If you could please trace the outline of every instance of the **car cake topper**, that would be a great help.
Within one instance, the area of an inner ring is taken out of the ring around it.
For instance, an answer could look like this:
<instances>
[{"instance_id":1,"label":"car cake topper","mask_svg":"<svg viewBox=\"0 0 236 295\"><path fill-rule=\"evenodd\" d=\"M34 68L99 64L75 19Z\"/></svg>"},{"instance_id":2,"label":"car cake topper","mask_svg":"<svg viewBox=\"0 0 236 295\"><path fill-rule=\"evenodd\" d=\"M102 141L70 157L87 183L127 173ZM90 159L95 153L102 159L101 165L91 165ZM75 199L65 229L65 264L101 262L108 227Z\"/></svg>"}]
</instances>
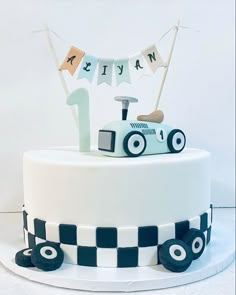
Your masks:
<instances>
[{"instance_id":1,"label":"car cake topper","mask_svg":"<svg viewBox=\"0 0 236 295\"><path fill-rule=\"evenodd\" d=\"M155 111L148 115L142 115L138 116L138 120L134 120L130 121L126 120L128 111L129 102L137 102L138 100L134 98L124 96L126 97L115 97L115 100L122 102L122 120L109 123L103 129L99 130L98 145L98 149L105 155L115 157L123 157L127 156L132 157L137 157L143 155L167 153L177 153L182 151L185 147L186 139L184 132L179 129L174 129L167 125L160 123L163 121L164 115L162 111Z\"/></svg>"}]
</instances>

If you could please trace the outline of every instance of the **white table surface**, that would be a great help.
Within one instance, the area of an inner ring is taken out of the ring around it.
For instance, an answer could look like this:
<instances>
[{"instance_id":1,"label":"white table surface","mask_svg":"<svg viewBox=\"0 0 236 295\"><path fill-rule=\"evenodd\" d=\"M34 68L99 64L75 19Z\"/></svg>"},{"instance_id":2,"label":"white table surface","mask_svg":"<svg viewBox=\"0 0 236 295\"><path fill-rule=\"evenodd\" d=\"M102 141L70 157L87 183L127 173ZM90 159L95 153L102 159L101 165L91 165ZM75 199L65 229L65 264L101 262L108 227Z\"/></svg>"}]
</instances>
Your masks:
<instances>
[{"instance_id":1,"label":"white table surface","mask_svg":"<svg viewBox=\"0 0 236 295\"><path fill-rule=\"evenodd\" d=\"M171 294L178 295L178 294L185 295L193 295L197 294L202 295L235 295L235 262L222 272L216 275L206 279L199 282L194 283L178 287L159 290L154 291L138 292L138 295L143 295L144 293L148 295L155 294L166 295L164 294L173 295ZM11 295L15 294L20 295L36 295L40 294L61 295L67 294L71 295L76 294L90 294L93 292L78 291L59 288L54 287L30 281L18 276L11 272L7 269L0 263L0 295ZM230 213L230 214L234 214L234 209L216 209L219 210L224 210L226 215ZM111 294L107 292L101 294ZM101 293L95 293L100 295ZM124 294L123 292L118 294Z\"/></svg>"}]
</instances>

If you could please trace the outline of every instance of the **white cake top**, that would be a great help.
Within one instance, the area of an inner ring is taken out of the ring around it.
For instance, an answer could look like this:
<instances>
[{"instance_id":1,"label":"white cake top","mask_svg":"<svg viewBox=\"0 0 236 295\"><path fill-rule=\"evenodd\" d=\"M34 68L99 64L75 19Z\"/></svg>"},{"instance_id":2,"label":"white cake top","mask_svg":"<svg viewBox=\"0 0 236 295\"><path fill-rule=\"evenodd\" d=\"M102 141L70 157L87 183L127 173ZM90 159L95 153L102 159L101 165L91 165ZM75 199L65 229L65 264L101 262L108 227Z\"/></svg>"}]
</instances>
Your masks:
<instances>
[{"instance_id":1,"label":"white cake top","mask_svg":"<svg viewBox=\"0 0 236 295\"><path fill-rule=\"evenodd\" d=\"M184 149L181 153L174 153L142 156L135 158L124 157L122 158L115 158L101 155L101 153L94 148L91 152L78 152L77 147L60 147L56 148L53 148L42 150L27 151L23 156L34 161L44 162L48 162L50 164L57 164L64 165L62 164L79 165L87 165L92 166L101 165L113 165L111 164L120 165L133 165L149 163L159 163L183 161L195 160L200 158L209 157L209 153L204 150L189 148Z\"/></svg>"}]
</instances>

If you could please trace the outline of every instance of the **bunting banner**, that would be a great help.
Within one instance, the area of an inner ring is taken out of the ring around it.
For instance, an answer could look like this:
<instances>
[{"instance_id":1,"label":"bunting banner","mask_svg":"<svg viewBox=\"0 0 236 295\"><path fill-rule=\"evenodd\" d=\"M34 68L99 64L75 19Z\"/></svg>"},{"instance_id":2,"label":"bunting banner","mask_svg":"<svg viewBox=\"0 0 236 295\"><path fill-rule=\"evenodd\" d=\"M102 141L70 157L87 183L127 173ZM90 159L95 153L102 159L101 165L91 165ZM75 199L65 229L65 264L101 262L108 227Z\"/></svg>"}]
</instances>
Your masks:
<instances>
[{"instance_id":1,"label":"bunting banner","mask_svg":"<svg viewBox=\"0 0 236 295\"><path fill-rule=\"evenodd\" d=\"M144 75L150 75L155 73L158 68L167 66L163 60L155 45L152 45L147 48L127 58L121 59L109 59L96 57L86 53L82 50L72 46L69 50L58 70L68 70L71 75L73 76L78 68L77 75L76 79L86 79L90 82L96 81L96 84L99 85L105 83L111 86L112 84L119 85L122 83L131 83L136 80L140 78Z\"/></svg>"}]
</instances>

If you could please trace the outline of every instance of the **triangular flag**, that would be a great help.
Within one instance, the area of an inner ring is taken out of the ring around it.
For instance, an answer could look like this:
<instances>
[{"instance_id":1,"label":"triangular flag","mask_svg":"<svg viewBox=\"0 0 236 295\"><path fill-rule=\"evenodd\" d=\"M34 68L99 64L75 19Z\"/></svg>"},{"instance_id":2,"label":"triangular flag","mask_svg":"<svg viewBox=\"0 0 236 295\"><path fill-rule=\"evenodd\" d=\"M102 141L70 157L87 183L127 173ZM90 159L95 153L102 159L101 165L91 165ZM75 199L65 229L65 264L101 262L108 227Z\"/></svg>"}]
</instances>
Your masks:
<instances>
[{"instance_id":1,"label":"triangular flag","mask_svg":"<svg viewBox=\"0 0 236 295\"><path fill-rule=\"evenodd\" d=\"M162 67L166 67L166 65L163 61L155 45L153 45L142 51L142 53L145 59L154 74L156 72L157 68Z\"/></svg>"},{"instance_id":2,"label":"triangular flag","mask_svg":"<svg viewBox=\"0 0 236 295\"><path fill-rule=\"evenodd\" d=\"M120 60L115 60L114 64L115 70L116 79L117 85L121 84L123 82L130 83L130 77L129 68L128 59L118 59Z\"/></svg>"},{"instance_id":3,"label":"triangular flag","mask_svg":"<svg viewBox=\"0 0 236 295\"><path fill-rule=\"evenodd\" d=\"M150 73L149 67L142 54L143 53L138 53L135 55L130 57L129 60L129 64L131 77L132 81L136 80L142 77L143 75L147 75L149 70Z\"/></svg>"},{"instance_id":4,"label":"triangular flag","mask_svg":"<svg viewBox=\"0 0 236 295\"><path fill-rule=\"evenodd\" d=\"M98 78L97 83L98 85L102 83L107 83L109 85L113 84L112 83L113 65L114 60L112 59L100 59L99 61L98 74Z\"/></svg>"},{"instance_id":5,"label":"triangular flag","mask_svg":"<svg viewBox=\"0 0 236 295\"><path fill-rule=\"evenodd\" d=\"M94 57L95 56L85 54L78 74L77 79L81 79L84 78L92 82L94 76L98 61L98 58Z\"/></svg>"},{"instance_id":6,"label":"triangular flag","mask_svg":"<svg viewBox=\"0 0 236 295\"><path fill-rule=\"evenodd\" d=\"M85 53L85 52L73 46L69 49L69 50L63 62L58 69L59 70L68 70L72 76L74 74L83 57Z\"/></svg>"}]
</instances>

